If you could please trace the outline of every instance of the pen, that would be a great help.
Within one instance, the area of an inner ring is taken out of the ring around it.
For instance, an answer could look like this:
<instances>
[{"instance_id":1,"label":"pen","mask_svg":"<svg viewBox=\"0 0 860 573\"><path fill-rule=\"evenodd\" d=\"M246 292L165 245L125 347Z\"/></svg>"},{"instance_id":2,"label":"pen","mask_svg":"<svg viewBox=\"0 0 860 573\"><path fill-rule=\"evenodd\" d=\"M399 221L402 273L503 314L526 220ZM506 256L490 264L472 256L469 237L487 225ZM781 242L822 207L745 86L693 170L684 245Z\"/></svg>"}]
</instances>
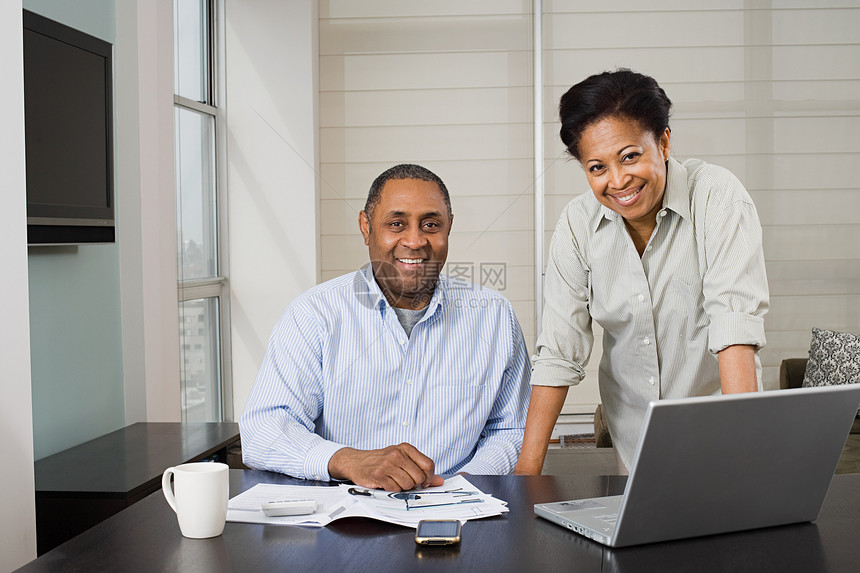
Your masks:
<instances>
[{"instance_id":1,"label":"pen","mask_svg":"<svg viewBox=\"0 0 860 573\"><path fill-rule=\"evenodd\" d=\"M370 497L377 499L416 500L421 499L426 496L431 495L447 494L453 497L467 497L481 493L477 491L464 491L460 488L444 491L422 491L421 493L403 492L387 492L375 490L353 488L348 488L348 493L352 495Z\"/></svg>"},{"instance_id":2,"label":"pen","mask_svg":"<svg viewBox=\"0 0 860 573\"><path fill-rule=\"evenodd\" d=\"M361 496L365 496L383 500L389 499L404 500L413 500L420 499L419 494L404 492L388 492L354 488L349 488L348 493L352 495Z\"/></svg>"},{"instance_id":3,"label":"pen","mask_svg":"<svg viewBox=\"0 0 860 573\"><path fill-rule=\"evenodd\" d=\"M467 504L476 503L482 503L484 499L465 499L457 501L444 503L422 502L418 502L411 505L408 500L406 503L406 507L407 511L413 509L420 509Z\"/></svg>"}]
</instances>

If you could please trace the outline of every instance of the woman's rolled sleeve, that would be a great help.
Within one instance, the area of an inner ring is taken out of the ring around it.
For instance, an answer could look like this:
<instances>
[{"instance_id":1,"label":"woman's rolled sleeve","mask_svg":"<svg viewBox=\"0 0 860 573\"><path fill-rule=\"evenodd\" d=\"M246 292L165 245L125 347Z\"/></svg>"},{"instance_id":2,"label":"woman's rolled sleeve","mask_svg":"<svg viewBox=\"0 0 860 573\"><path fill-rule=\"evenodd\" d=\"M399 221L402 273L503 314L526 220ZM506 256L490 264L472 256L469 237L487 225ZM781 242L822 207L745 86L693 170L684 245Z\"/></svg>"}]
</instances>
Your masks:
<instances>
[{"instance_id":1,"label":"woman's rolled sleeve","mask_svg":"<svg viewBox=\"0 0 860 573\"><path fill-rule=\"evenodd\" d=\"M769 306L769 295L762 244L762 230L754 204L740 182L732 174L723 185L712 189L706 210L705 243L707 258L707 270L703 278L703 291L706 312L710 319L708 349L715 354L731 345L752 345L757 350L765 346L764 318Z\"/></svg>"},{"instance_id":2,"label":"woman's rolled sleeve","mask_svg":"<svg viewBox=\"0 0 860 573\"><path fill-rule=\"evenodd\" d=\"M745 313L731 312L712 317L709 329L709 336L708 347L710 352L715 355L726 348L733 345L748 345L753 346L757 349L764 347L766 341L763 318Z\"/></svg>"},{"instance_id":3,"label":"woman's rolled sleeve","mask_svg":"<svg viewBox=\"0 0 860 573\"><path fill-rule=\"evenodd\" d=\"M588 308L589 296L588 269L579 251L568 221L567 208L560 218L552 239L545 280L545 296L542 331L537 339L537 353L531 379L531 385L556 386L568 386L578 384L585 376L584 366L587 362L593 346L593 336L590 313Z\"/></svg>"},{"instance_id":4,"label":"woman's rolled sleeve","mask_svg":"<svg viewBox=\"0 0 860 573\"><path fill-rule=\"evenodd\" d=\"M585 376L584 370L581 366L574 362L568 360L538 357L532 372L531 385L551 386L556 387L577 385Z\"/></svg>"}]
</instances>

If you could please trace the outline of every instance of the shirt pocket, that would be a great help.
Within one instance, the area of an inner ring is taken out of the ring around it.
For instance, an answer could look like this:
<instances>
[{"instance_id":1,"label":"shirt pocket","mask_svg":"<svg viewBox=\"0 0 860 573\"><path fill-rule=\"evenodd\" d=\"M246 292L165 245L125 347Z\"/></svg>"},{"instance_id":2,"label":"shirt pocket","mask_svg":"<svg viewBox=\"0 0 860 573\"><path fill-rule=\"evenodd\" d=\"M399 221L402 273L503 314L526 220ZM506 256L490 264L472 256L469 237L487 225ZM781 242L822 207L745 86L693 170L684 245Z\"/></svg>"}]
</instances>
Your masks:
<instances>
[{"instance_id":1,"label":"shirt pocket","mask_svg":"<svg viewBox=\"0 0 860 573\"><path fill-rule=\"evenodd\" d=\"M701 336L703 331L708 325L708 318L704 311L704 304L701 279L696 280L693 284L689 284L678 278L672 278L671 286L676 302L673 309L679 316L678 324L679 336L688 340L695 340Z\"/></svg>"}]
</instances>

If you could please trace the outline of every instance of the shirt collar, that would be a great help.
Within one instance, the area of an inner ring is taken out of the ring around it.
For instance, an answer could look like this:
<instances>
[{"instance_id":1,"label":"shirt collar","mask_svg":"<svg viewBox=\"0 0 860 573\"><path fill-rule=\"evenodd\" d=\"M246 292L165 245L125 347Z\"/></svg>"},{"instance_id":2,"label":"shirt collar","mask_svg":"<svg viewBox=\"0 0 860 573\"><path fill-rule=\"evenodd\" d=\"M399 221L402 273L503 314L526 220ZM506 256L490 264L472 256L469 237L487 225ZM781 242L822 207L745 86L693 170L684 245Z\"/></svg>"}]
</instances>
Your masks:
<instances>
[{"instance_id":1,"label":"shirt collar","mask_svg":"<svg viewBox=\"0 0 860 573\"><path fill-rule=\"evenodd\" d=\"M355 292L360 303L366 306L377 309L384 314L386 308L391 306L375 279L371 263L367 263L356 275ZM440 274L436 284L436 288L422 320L434 314L447 297L446 293L448 286L447 276Z\"/></svg>"},{"instance_id":2,"label":"shirt collar","mask_svg":"<svg viewBox=\"0 0 860 573\"><path fill-rule=\"evenodd\" d=\"M601 203L597 201L592 192L591 199L598 203L599 207L599 216L594 219L592 231L597 231L603 221L615 221L621 216Z\"/></svg>"},{"instance_id":3,"label":"shirt collar","mask_svg":"<svg viewBox=\"0 0 860 573\"><path fill-rule=\"evenodd\" d=\"M685 168L676 160L671 155L667 162L667 182L662 204L663 208L671 210L677 213L683 218L689 220L691 219L689 203L689 191L687 187L687 173ZM618 213L598 202L599 208L599 216L594 219L592 231L596 231L604 220L616 221L621 217Z\"/></svg>"},{"instance_id":4,"label":"shirt collar","mask_svg":"<svg viewBox=\"0 0 860 573\"><path fill-rule=\"evenodd\" d=\"M691 220L690 206L690 194L687 183L687 172L683 165L670 156L668 162L667 187L663 199L663 207L675 212L683 218L687 220Z\"/></svg>"}]
</instances>

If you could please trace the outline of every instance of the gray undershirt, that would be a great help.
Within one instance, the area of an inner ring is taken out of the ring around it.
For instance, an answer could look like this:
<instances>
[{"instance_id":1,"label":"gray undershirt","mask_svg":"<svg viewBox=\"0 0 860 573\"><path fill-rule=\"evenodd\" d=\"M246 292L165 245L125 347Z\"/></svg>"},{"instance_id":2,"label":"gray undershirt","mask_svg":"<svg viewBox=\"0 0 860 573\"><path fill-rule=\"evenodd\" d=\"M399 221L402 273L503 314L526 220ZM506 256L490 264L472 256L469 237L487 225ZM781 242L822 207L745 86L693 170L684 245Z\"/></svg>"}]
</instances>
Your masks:
<instances>
[{"instance_id":1,"label":"gray undershirt","mask_svg":"<svg viewBox=\"0 0 860 573\"><path fill-rule=\"evenodd\" d=\"M407 335L407 337L411 336L411 333L415 325L421 320L427 309L427 307L418 310L404 309L393 307L400 323Z\"/></svg>"}]
</instances>

